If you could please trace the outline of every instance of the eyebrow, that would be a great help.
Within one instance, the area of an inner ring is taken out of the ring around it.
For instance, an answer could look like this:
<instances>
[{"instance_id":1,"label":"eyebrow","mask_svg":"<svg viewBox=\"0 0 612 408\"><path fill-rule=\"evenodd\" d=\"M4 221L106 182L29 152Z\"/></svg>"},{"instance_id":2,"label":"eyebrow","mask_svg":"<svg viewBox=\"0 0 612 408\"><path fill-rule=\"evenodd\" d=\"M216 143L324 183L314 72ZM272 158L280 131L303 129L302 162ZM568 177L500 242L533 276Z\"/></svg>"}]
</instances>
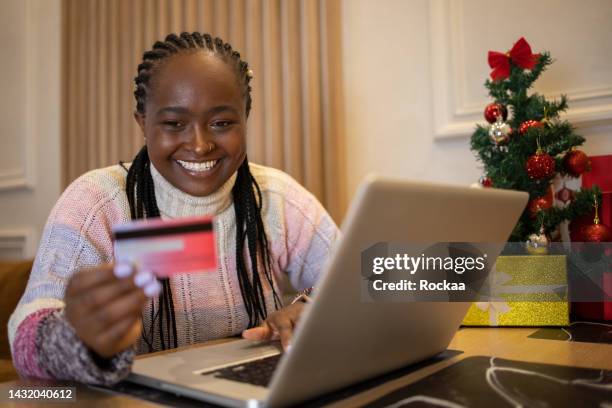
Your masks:
<instances>
[{"instance_id":1,"label":"eyebrow","mask_svg":"<svg viewBox=\"0 0 612 408\"><path fill-rule=\"evenodd\" d=\"M170 106L159 109L156 113L157 116L166 113L188 114L192 113L186 108L178 106ZM215 114L220 113L225 111L229 111L233 113L238 114L238 113L234 107L227 105L219 105L221 106L216 106L212 108L207 111L208 114Z\"/></svg>"},{"instance_id":2,"label":"eyebrow","mask_svg":"<svg viewBox=\"0 0 612 408\"><path fill-rule=\"evenodd\" d=\"M212 108L208 110L208 113L213 114L220 113L226 111L230 111L231 113L238 114L237 110L233 107L229 105L221 105Z\"/></svg>"},{"instance_id":3,"label":"eyebrow","mask_svg":"<svg viewBox=\"0 0 612 408\"><path fill-rule=\"evenodd\" d=\"M160 109L156 112L156 116L160 115L164 113L171 113L186 114L190 114L189 110L183 107L175 106L168 106L170 107L165 107Z\"/></svg>"}]
</instances>

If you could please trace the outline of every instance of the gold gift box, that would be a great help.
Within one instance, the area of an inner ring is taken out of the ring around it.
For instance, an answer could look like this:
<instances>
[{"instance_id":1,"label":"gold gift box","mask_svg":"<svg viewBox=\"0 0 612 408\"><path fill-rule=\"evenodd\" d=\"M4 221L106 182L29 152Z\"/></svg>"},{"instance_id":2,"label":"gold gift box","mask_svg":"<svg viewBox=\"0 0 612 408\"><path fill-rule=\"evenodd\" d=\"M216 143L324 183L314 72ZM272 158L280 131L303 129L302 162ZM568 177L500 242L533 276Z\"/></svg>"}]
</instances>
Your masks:
<instances>
[{"instance_id":1,"label":"gold gift box","mask_svg":"<svg viewBox=\"0 0 612 408\"><path fill-rule=\"evenodd\" d=\"M567 264L565 255L531 255L529 256L502 256L498 257L494 273L498 288L497 292L499 301L473 303L463 321L463 325L470 326L565 326L569 325L569 304L567 300ZM542 292L533 293L534 286L538 288ZM559 295L564 299L559 301Z\"/></svg>"}]
</instances>

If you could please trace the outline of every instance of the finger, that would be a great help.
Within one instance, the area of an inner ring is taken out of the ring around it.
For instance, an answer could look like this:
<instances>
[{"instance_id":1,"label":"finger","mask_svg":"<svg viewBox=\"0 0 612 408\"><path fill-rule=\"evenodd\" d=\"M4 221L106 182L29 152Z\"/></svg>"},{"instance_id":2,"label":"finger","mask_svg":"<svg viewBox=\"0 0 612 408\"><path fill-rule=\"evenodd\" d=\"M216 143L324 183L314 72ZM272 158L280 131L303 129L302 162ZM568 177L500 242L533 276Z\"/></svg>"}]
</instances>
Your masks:
<instances>
[{"instance_id":1,"label":"finger","mask_svg":"<svg viewBox=\"0 0 612 408\"><path fill-rule=\"evenodd\" d=\"M115 300L127 294L132 291L138 291L139 287L135 284L134 279L114 279L100 286L89 289L78 294L74 298L74 302L82 311L97 310L105 306Z\"/></svg>"},{"instance_id":2,"label":"finger","mask_svg":"<svg viewBox=\"0 0 612 408\"><path fill-rule=\"evenodd\" d=\"M295 303L291 308L290 310L289 317L291 320L294 327L296 323L297 323L306 305L305 303L301 302L297 303Z\"/></svg>"},{"instance_id":3,"label":"finger","mask_svg":"<svg viewBox=\"0 0 612 408\"><path fill-rule=\"evenodd\" d=\"M107 329L121 320L129 316L140 316L148 298L142 289L135 289L114 300L100 309L92 317L98 321L97 325L98 331L100 333Z\"/></svg>"},{"instance_id":4,"label":"finger","mask_svg":"<svg viewBox=\"0 0 612 408\"><path fill-rule=\"evenodd\" d=\"M77 272L69 281L66 291L67 296L81 293L92 287L109 282L113 279L113 264L105 264L92 268L85 268Z\"/></svg>"},{"instance_id":5,"label":"finger","mask_svg":"<svg viewBox=\"0 0 612 408\"><path fill-rule=\"evenodd\" d=\"M130 345L132 338L136 340L138 336L130 336L133 332L135 324L140 329L140 316L129 316L121 320L104 332L98 337L98 343L103 346L104 349L109 349L118 352ZM107 358L112 356L103 356ZM111 353L115 355L115 352Z\"/></svg>"},{"instance_id":6,"label":"finger","mask_svg":"<svg viewBox=\"0 0 612 408\"><path fill-rule=\"evenodd\" d=\"M119 263L117 264L106 264L98 266L94 268L86 268L78 272L70 281L66 291L67 295L73 296L84 292L94 287L96 287L117 279L117 277L121 278L129 276L135 271L133 265L125 263Z\"/></svg>"},{"instance_id":7,"label":"finger","mask_svg":"<svg viewBox=\"0 0 612 408\"><path fill-rule=\"evenodd\" d=\"M280 314L273 319L269 320L268 323L273 330L277 331L280 338L281 344L285 351L290 345L292 337L293 331L293 324L291 320L286 314Z\"/></svg>"},{"instance_id":8,"label":"finger","mask_svg":"<svg viewBox=\"0 0 612 408\"><path fill-rule=\"evenodd\" d=\"M137 272L133 279L115 279L104 285L92 289L87 292L81 293L75 297L75 302L85 311L96 310L101 307L124 295L128 292L146 288L155 280L153 273L145 270Z\"/></svg>"},{"instance_id":9,"label":"finger","mask_svg":"<svg viewBox=\"0 0 612 408\"><path fill-rule=\"evenodd\" d=\"M244 339L256 341L264 341L272 339L273 333L270 327L264 322L264 325L249 329L243 331L242 336Z\"/></svg>"}]
</instances>

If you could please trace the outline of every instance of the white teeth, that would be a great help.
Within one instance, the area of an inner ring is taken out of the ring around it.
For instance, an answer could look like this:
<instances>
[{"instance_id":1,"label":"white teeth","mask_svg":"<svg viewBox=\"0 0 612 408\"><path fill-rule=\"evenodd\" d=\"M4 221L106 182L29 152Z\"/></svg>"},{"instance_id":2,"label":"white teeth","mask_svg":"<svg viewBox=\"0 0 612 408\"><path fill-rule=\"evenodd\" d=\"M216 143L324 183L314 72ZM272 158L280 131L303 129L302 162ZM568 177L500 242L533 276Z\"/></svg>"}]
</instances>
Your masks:
<instances>
[{"instance_id":1,"label":"white teeth","mask_svg":"<svg viewBox=\"0 0 612 408\"><path fill-rule=\"evenodd\" d=\"M208 171L212 169L214 167L217 162L217 160L202 162L199 163L195 162L191 162L179 160L177 160L178 163L186 169L190 171L201 172Z\"/></svg>"}]
</instances>

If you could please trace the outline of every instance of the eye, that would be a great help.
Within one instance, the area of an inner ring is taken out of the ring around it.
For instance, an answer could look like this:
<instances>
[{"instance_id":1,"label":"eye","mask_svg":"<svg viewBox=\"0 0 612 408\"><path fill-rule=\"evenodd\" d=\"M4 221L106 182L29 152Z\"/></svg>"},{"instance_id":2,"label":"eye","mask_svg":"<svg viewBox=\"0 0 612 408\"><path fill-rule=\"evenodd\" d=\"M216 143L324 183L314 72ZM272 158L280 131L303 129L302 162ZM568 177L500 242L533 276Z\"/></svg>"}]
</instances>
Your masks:
<instances>
[{"instance_id":1,"label":"eye","mask_svg":"<svg viewBox=\"0 0 612 408\"><path fill-rule=\"evenodd\" d=\"M186 126L184 122L173 120L163 121L162 123L164 126L172 130L180 130L184 128Z\"/></svg>"},{"instance_id":2,"label":"eye","mask_svg":"<svg viewBox=\"0 0 612 408\"><path fill-rule=\"evenodd\" d=\"M234 122L229 120L218 120L211 123L211 127L216 128L214 129L222 130L227 128L231 126Z\"/></svg>"}]
</instances>

